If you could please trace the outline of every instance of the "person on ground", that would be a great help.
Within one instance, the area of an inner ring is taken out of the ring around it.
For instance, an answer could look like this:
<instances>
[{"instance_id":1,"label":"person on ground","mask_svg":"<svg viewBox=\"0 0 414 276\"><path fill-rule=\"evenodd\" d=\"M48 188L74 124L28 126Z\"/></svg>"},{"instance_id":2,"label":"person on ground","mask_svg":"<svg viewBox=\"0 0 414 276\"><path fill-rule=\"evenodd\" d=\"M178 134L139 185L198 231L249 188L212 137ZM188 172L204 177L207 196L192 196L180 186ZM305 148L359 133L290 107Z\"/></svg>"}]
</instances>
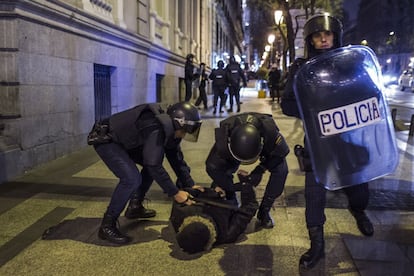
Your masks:
<instances>
[{"instance_id":1,"label":"person on ground","mask_svg":"<svg viewBox=\"0 0 414 276\"><path fill-rule=\"evenodd\" d=\"M170 218L171 223L176 233L176 239L179 247L185 252L192 254L210 251L211 247L217 245L236 242L239 237L246 229L257 210L258 204L253 186L248 182L247 178L248 172L240 170L239 173L241 182L234 184L234 189L240 191L241 203L240 207L235 206L226 199L221 189L206 188L186 189L192 196L195 203L191 206L174 202L173 205Z\"/></svg>"}]
</instances>

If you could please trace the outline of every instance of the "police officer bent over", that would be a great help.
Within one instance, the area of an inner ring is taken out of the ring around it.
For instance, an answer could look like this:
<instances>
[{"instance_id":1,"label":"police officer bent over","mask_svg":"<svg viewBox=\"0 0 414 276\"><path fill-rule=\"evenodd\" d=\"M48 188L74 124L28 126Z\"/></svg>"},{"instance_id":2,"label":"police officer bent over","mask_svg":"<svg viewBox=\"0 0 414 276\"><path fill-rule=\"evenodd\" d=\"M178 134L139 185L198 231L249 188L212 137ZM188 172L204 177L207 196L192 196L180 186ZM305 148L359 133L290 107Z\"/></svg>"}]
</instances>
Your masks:
<instances>
[{"instance_id":1,"label":"police officer bent over","mask_svg":"<svg viewBox=\"0 0 414 276\"><path fill-rule=\"evenodd\" d=\"M283 191L288 172L288 168L285 157L289 152L288 146L284 138L279 132L279 130L271 115L252 112L248 112L232 116L220 122L220 127L215 129L215 142L206 161L206 170L208 174L213 180L212 187L220 186L226 193L227 200L233 200L237 203L233 181L233 175L238 169L241 164L252 164L260 158L260 162L249 175L249 182L254 186L258 186L262 179L262 176L267 169L271 173L258 211L257 218L260 226L267 228L272 228L274 224L269 212L275 200Z\"/></svg>"},{"instance_id":2,"label":"police officer bent over","mask_svg":"<svg viewBox=\"0 0 414 276\"><path fill-rule=\"evenodd\" d=\"M142 210L142 200L154 179L166 193L179 203L192 204L188 192L179 189L173 182L162 164L165 155L182 185L192 187L194 182L190 175L190 170L183 158L183 154L180 147L180 143L183 138L192 141L197 140L201 124L200 116L196 107L186 101L169 106L166 114L157 103L143 104L113 115L101 122L96 123L88 137L88 144L93 145L97 153L111 171L119 178L119 182L115 188L100 227L98 235L101 239L107 240L112 243L123 244L130 242L130 237L122 233L117 227L117 220L127 203L131 199L129 210L130 217L148 216L155 216L155 211ZM143 165L141 171L137 168L136 164Z\"/></svg>"}]
</instances>

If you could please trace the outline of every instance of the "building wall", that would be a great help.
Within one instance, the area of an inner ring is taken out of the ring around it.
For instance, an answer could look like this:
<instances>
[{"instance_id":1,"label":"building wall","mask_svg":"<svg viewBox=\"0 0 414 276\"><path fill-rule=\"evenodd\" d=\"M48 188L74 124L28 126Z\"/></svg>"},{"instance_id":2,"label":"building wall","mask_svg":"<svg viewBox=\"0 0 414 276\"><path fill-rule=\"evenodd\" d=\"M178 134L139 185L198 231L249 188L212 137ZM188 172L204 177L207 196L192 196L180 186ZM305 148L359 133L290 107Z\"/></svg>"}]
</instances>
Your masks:
<instances>
[{"instance_id":1,"label":"building wall","mask_svg":"<svg viewBox=\"0 0 414 276\"><path fill-rule=\"evenodd\" d=\"M184 86L183 82L185 57L190 52L196 54L197 60L211 65L212 41L211 27L215 2L207 0L188 1L182 0L76 0L58 1L36 0L17 0L0 2L0 32L3 38L0 42L0 183L13 178L26 170L87 146L86 137L95 120L94 64L104 65L110 67L110 93L112 114L146 102L159 102L164 106L184 99ZM180 29L179 20L185 23ZM157 87L157 79L163 80ZM198 95L194 89L194 98Z\"/></svg>"}]
</instances>

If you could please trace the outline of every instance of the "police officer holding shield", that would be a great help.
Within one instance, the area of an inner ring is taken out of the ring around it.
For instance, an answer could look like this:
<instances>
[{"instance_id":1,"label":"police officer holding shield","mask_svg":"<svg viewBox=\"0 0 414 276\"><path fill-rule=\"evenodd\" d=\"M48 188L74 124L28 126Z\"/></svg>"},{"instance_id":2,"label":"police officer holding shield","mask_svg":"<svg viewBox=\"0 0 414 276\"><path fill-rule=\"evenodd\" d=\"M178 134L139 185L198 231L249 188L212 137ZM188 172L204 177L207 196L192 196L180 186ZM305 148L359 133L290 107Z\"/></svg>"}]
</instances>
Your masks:
<instances>
[{"instance_id":1,"label":"police officer holding shield","mask_svg":"<svg viewBox=\"0 0 414 276\"><path fill-rule=\"evenodd\" d=\"M332 49L342 47L342 33L343 35L342 23L337 19L328 15L316 15L308 20L304 27L305 49L305 59L299 59L294 62L290 68L289 77L284 92L281 105L284 114L302 119L299 110L298 104L294 93L293 86L294 80L296 73L306 61ZM326 201L326 190L323 184L317 181L311 167L307 167L305 176L306 222L311 243L310 249L301 256L299 264L301 269L309 269L315 266L325 255L324 249L325 247L323 227L326 219L324 212ZM368 183L362 183L362 184L346 187L342 189L345 193L349 202L349 210L356 220L359 229L365 236L372 236L375 231L371 222L364 212L368 204L369 194Z\"/></svg>"}]
</instances>

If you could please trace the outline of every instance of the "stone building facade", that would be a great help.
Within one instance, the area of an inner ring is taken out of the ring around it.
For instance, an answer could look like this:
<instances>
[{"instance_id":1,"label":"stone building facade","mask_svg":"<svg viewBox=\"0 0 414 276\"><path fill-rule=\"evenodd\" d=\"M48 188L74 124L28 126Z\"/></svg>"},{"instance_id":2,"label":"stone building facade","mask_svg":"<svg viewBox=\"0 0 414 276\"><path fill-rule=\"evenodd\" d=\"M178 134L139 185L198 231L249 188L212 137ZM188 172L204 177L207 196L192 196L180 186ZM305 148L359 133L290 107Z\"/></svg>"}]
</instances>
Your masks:
<instances>
[{"instance_id":1,"label":"stone building facade","mask_svg":"<svg viewBox=\"0 0 414 276\"><path fill-rule=\"evenodd\" d=\"M211 67L217 57L227 53L236 53L240 48L242 35L233 35L240 30L232 26L241 26L241 22L234 22L234 18L227 11L235 5L241 6L240 1L186 0L5 0L0 2L0 107L0 183L11 179L36 166L86 147L86 137L94 121L145 102L158 102L165 106L184 99L184 70L185 56L189 53L195 54L197 62L204 62ZM195 88L194 98L198 95Z\"/></svg>"}]
</instances>

